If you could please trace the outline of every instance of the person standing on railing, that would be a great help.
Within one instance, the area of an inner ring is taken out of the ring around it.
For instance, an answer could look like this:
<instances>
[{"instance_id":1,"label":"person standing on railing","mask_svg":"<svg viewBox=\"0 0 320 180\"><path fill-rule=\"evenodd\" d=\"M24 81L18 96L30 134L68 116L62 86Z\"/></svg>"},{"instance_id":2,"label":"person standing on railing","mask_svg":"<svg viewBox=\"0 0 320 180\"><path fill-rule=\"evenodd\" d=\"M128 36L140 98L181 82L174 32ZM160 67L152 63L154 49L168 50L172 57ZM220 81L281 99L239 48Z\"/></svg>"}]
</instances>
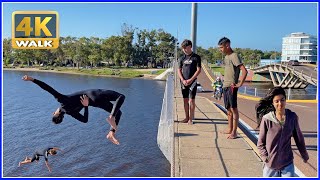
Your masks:
<instances>
[{"instance_id":1,"label":"person standing on railing","mask_svg":"<svg viewBox=\"0 0 320 180\"><path fill-rule=\"evenodd\" d=\"M225 56L224 60L225 66L225 70L223 87L224 101L226 110L227 108L228 122L228 129L222 132L225 134L229 134L227 138L229 139L233 139L237 138L237 130L239 118L239 114L237 106L237 94L238 88L242 86L246 78L247 74L247 70L243 64L241 59L237 53L233 51L230 45L232 43L228 38L224 37L219 40L218 45L220 50ZM242 70L242 75L239 83L238 81L240 72Z\"/></svg>"},{"instance_id":2,"label":"person standing on railing","mask_svg":"<svg viewBox=\"0 0 320 180\"><path fill-rule=\"evenodd\" d=\"M286 108L286 95L284 89L280 87L275 87L269 91L267 95L262 99L259 102L256 106L256 111L258 126L260 129L257 145L260 155L264 163L263 174L264 177L293 177L295 174L293 160L293 154L291 146L291 137L293 137L304 163L307 163L309 156L307 152L303 135L299 126L299 119L296 113Z\"/></svg>"},{"instance_id":3,"label":"person standing on railing","mask_svg":"<svg viewBox=\"0 0 320 180\"><path fill-rule=\"evenodd\" d=\"M181 88L183 97L185 114L186 118L182 121L184 123L193 124L194 115L195 109L195 100L197 89L197 78L201 71L201 59L199 55L195 54L192 50L192 43L191 41L186 39L181 44L182 49L184 53L184 55L180 58L179 63L178 75L180 79L181 84Z\"/></svg>"}]
</instances>

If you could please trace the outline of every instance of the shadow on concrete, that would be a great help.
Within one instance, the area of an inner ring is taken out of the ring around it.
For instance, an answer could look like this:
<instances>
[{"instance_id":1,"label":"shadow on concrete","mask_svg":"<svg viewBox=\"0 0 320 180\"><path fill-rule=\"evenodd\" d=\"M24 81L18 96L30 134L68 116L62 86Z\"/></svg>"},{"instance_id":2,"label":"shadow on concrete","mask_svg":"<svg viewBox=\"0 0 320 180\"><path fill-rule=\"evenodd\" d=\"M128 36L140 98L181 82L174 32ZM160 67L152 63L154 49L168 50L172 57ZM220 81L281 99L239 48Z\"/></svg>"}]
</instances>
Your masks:
<instances>
[{"instance_id":1,"label":"shadow on concrete","mask_svg":"<svg viewBox=\"0 0 320 180\"><path fill-rule=\"evenodd\" d=\"M306 149L309 151L317 151L317 145L306 145ZM296 145L292 145L292 150L298 150L298 149Z\"/></svg>"},{"instance_id":2,"label":"shadow on concrete","mask_svg":"<svg viewBox=\"0 0 320 180\"><path fill-rule=\"evenodd\" d=\"M226 122L211 122L213 121L207 122L202 122L194 121L195 124L229 124Z\"/></svg>"},{"instance_id":3,"label":"shadow on concrete","mask_svg":"<svg viewBox=\"0 0 320 180\"><path fill-rule=\"evenodd\" d=\"M203 120L216 121L226 121L227 123L227 120L223 118L224 119L212 119L204 118L206 119L202 118L194 118L194 120Z\"/></svg>"},{"instance_id":4,"label":"shadow on concrete","mask_svg":"<svg viewBox=\"0 0 320 180\"><path fill-rule=\"evenodd\" d=\"M303 136L306 138L317 138L317 134L309 134L303 133Z\"/></svg>"},{"instance_id":5,"label":"shadow on concrete","mask_svg":"<svg viewBox=\"0 0 320 180\"><path fill-rule=\"evenodd\" d=\"M313 133L317 134L319 132L313 131L302 131L303 135L305 133Z\"/></svg>"},{"instance_id":6,"label":"shadow on concrete","mask_svg":"<svg viewBox=\"0 0 320 180\"><path fill-rule=\"evenodd\" d=\"M189 136L198 136L198 134L188 133L174 133L174 137L178 137Z\"/></svg>"},{"instance_id":7,"label":"shadow on concrete","mask_svg":"<svg viewBox=\"0 0 320 180\"><path fill-rule=\"evenodd\" d=\"M212 93L214 91L210 90L206 90L201 92L196 92L199 93Z\"/></svg>"},{"instance_id":8,"label":"shadow on concrete","mask_svg":"<svg viewBox=\"0 0 320 180\"><path fill-rule=\"evenodd\" d=\"M219 134L216 130L215 134L216 133L215 139L214 140L218 154L219 154L219 159L221 159L221 161L226 177L230 177L230 175L227 168L221 152L221 150L219 146L218 139L220 132ZM215 129L217 129L216 123L215 125L214 123Z\"/></svg>"}]
</instances>

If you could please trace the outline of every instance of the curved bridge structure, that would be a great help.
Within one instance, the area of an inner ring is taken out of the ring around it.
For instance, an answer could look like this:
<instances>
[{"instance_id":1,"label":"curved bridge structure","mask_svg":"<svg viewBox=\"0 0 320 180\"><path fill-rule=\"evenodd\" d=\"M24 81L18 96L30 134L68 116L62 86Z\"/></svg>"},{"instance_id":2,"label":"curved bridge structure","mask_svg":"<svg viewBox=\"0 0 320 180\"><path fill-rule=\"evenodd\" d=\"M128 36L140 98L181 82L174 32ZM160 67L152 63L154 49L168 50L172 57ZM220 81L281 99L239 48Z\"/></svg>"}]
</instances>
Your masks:
<instances>
[{"instance_id":1,"label":"curved bridge structure","mask_svg":"<svg viewBox=\"0 0 320 180\"><path fill-rule=\"evenodd\" d=\"M314 71L314 68L306 66L292 66L285 64L280 63L282 64L272 64L259 67L252 69L254 73L261 74L270 73L270 76L274 86L276 87L291 88L296 89L301 88L305 88L310 84L317 86L317 71Z\"/></svg>"}]
</instances>

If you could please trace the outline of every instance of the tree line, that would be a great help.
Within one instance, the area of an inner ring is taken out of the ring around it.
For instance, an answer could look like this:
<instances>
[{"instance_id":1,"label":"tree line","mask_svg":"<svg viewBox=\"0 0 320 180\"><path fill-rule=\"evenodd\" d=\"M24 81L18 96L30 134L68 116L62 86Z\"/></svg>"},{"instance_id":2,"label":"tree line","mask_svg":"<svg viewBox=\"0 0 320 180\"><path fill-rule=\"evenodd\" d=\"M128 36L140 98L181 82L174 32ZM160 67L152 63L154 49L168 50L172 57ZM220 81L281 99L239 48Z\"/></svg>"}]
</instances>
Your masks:
<instances>
[{"instance_id":1,"label":"tree line","mask_svg":"<svg viewBox=\"0 0 320 180\"><path fill-rule=\"evenodd\" d=\"M31 66L35 65L54 66L70 66L79 68L83 66L98 67L103 66L112 67L116 66L121 67L158 67L156 66L166 67L175 57L175 52L179 58L183 53L179 46L176 53L175 50L178 45L177 38L162 29L154 30L140 30L124 23L121 27L121 35L106 38L90 37L91 38L83 37L78 38L69 36L65 37L60 37L59 47L57 49L45 50L33 50L13 49L11 45L11 39L6 37L3 41L3 63L5 66L14 65L22 65ZM281 54L272 50L271 52L258 50L235 48L234 51L240 54L245 64L252 65L257 64L262 59L274 59ZM201 47L197 47L197 53L206 61L212 63L223 59L223 56L217 47L212 47L205 49Z\"/></svg>"}]
</instances>

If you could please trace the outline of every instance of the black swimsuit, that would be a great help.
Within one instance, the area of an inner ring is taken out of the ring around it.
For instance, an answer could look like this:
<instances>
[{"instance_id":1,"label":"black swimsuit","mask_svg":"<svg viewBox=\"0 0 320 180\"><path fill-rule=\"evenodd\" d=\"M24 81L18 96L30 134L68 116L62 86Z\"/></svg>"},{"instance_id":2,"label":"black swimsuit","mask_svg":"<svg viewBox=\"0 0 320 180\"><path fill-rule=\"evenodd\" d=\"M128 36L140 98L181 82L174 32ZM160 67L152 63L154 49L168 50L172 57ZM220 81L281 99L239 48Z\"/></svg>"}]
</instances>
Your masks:
<instances>
[{"instance_id":1,"label":"black swimsuit","mask_svg":"<svg viewBox=\"0 0 320 180\"><path fill-rule=\"evenodd\" d=\"M33 82L54 96L61 105L61 110L70 115L76 119L84 123L88 122L88 107L84 107L81 102L80 99L81 96L84 95L88 96L89 100L89 106L97 107L103 109L108 112L115 117L117 126L118 125L122 113L120 109L124 101L125 97L124 95L112 90L96 89L92 89L80 91L69 95L64 95L58 92L50 86L40 80L34 79ZM85 108L84 115L78 113L83 109L81 108ZM115 101L114 105L109 101Z\"/></svg>"},{"instance_id":2,"label":"black swimsuit","mask_svg":"<svg viewBox=\"0 0 320 180\"><path fill-rule=\"evenodd\" d=\"M39 152L40 151L36 151L31 160L32 163L34 160L38 160L37 161L41 158L38 156L44 156L46 162L47 160L48 162L48 158L49 150L54 149L52 148L49 148L45 149Z\"/></svg>"}]
</instances>

